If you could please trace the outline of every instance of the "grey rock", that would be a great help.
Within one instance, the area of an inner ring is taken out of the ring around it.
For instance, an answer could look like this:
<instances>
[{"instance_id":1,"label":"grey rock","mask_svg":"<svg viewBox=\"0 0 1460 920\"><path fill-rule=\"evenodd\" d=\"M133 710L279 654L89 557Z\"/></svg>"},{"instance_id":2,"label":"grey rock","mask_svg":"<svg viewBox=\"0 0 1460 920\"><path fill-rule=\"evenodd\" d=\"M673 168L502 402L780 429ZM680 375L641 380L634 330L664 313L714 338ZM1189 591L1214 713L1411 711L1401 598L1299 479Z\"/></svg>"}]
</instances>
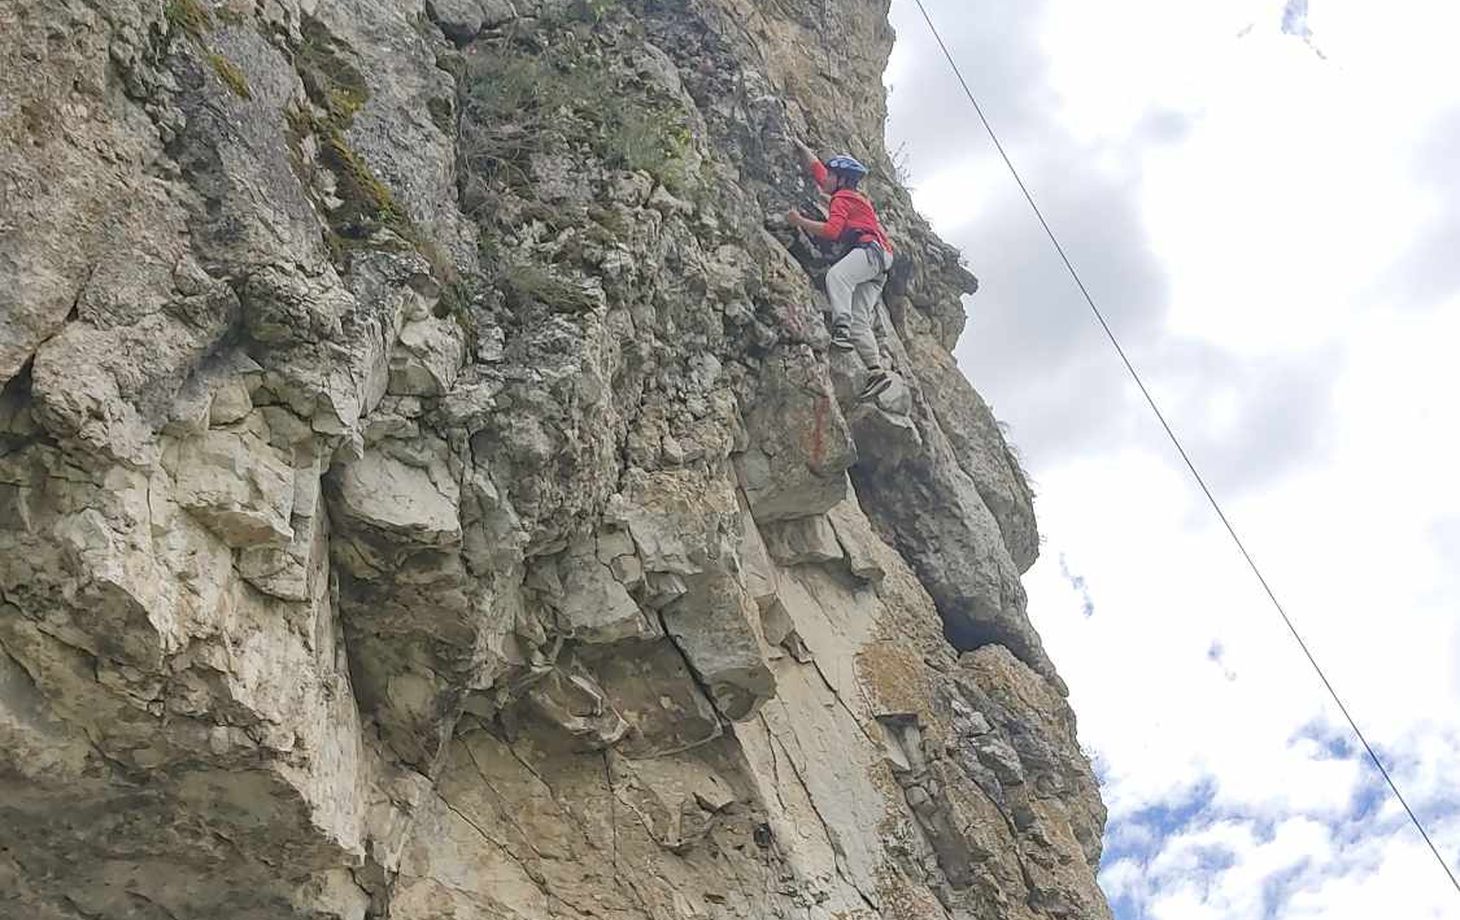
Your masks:
<instances>
[{"instance_id":1,"label":"grey rock","mask_svg":"<svg viewBox=\"0 0 1460 920\"><path fill-rule=\"evenodd\" d=\"M459 372L463 356L463 345L457 324L449 319L427 317L408 322L403 327L391 355L388 390L391 395L429 397L441 396L450 391Z\"/></svg>"},{"instance_id":2,"label":"grey rock","mask_svg":"<svg viewBox=\"0 0 1460 920\"><path fill-rule=\"evenodd\" d=\"M882 561L883 555L889 551L872 529L864 514L853 499L836 506L827 513L826 518L831 527L847 561L850 570L854 576L874 583L880 583L886 575L886 566Z\"/></svg>"},{"instance_id":3,"label":"grey rock","mask_svg":"<svg viewBox=\"0 0 1460 920\"><path fill-rule=\"evenodd\" d=\"M890 382L882 391L875 396L874 401L878 409L893 416L907 416L912 410L912 397L911 392L906 383L898 374L892 373Z\"/></svg>"},{"instance_id":4,"label":"grey rock","mask_svg":"<svg viewBox=\"0 0 1460 920\"><path fill-rule=\"evenodd\" d=\"M481 4L483 13L483 26L487 28L496 28L516 18L517 13L510 0L482 0Z\"/></svg>"},{"instance_id":5,"label":"grey rock","mask_svg":"<svg viewBox=\"0 0 1460 920\"><path fill-rule=\"evenodd\" d=\"M884 177L882 73L893 35L851 0L643 5L555 0L96 3L14 0L0 36L0 582L0 914L44 918L144 916L337 920L604 915L625 920L807 916L1109 918L1095 879L1105 814L1058 678L1027 618L1019 575L1038 549L1031 502L1014 453L951 357L975 282L892 183L870 189L912 275L879 309L878 339L896 380L877 400L855 400L865 370L828 347L820 254L767 216L807 197L789 137L858 152Z\"/></svg>"},{"instance_id":6,"label":"grey rock","mask_svg":"<svg viewBox=\"0 0 1460 920\"><path fill-rule=\"evenodd\" d=\"M864 403L850 411L849 420L858 442L870 457L876 457L871 462L881 465L894 465L902 459L921 458L925 443L916 425L906 413L890 413L875 403Z\"/></svg>"},{"instance_id":7,"label":"grey rock","mask_svg":"<svg viewBox=\"0 0 1460 920\"><path fill-rule=\"evenodd\" d=\"M453 481L442 471L433 477L431 470L411 465L375 451L356 461L342 465L334 474L341 510L346 517L381 531L403 534L425 545L447 545L460 541L459 493Z\"/></svg>"},{"instance_id":8,"label":"grey rock","mask_svg":"<svg viewBox=\"0 0 1460 920\"><path fill-rule=\"evenodd\" d=\"M224 383L213 395L208 410L208 423L215 426L227 425L244 419L252 410L251 390L244 378L232 378Z\"/></svg>"},{"instance_id":9,"label":"grey rock","mask_svg":"<svg viewBox=\"0 0 1460 920\"><path fill-rule=\"evenodd\" d=\"M992 769L1000 782L1006 786L1022 784L1024 780L1024 773L1017 753L1008 743L996 738L984 736L976 740L974 744L979 760Z\"/></svg>"},{"instance_id":10,"label":"grey rock","mask_svg":"<svg viewBox=\"0 0 1460 920\"><path fill-rule=\"evenodd\" d=\"M938 607L950 643L966 651L990 643L1001 643L1060 687L1058 676L1025 612L1026 599L1017 570L998 525L968 474L960 467L948 439L927 403L914 392L913 412L908 416L895 416L865 404L851 415L862 458L852 472L862 506L873 520L895 536L895 546L912 565ZM895 333L887 338L899 360L909 360ZM911 504L901 499L908 487L917 490L925 501Z\"/></svg>"},{"instance_id":11,"label":"grey rock","mask_svg":"<svg viewBox=\"0 0 1460 920\"><path fill-rule=\"evenodd\" d=\"M739 555L740 568L746 588L761 610L763 619L771 608L779 606L778 569L772 561L759 527L750 512L742 492L736 497L741 509ZM768 639L771 645L779 644L779 639Z\"/></svg>"},{"instance_id":12,"label":"grey rock","mask_svg":"<svg viewBox=\"0 0 1460 920\"><path fill-rule=\"evenodd\" d=\"M559 630L566 638L587 643L609 643L630 639L654 638L661 634L656 622L649 619L629 594L623 582L615 576L613 570L602 562L593 541L585 538L555 560L557 589L547 601L555 610ZM621 556L614 559L632 558Z\"/></svg>"},{"instance_id":13,"label":"grey rock","mask_svg":"<svg viewBox=\"0 0 1460 920\"><path fill-rule=\"evenodd\" d=\"M593 679L583 674L554 669L533 683L527 695L528 702L542 716L595 750L609 746L622 739L629 729L628 723L613 709L604 692Z\"/></svg>"},{"instance_id":14,"label":"grey rock","mask_svg":"<svg viewBox=\"0 0 1460 920\"><path fill-rule=\"evenodd\" d=\"M209 526L230 546L243 547L268 543L288 543L291 539L290 517L294 496L294 473L262 442L239 434L223 431L210 431L197 438L188 440L180 447L177 463L177 503Z\"/></svg>"},{"instance_id":15,"label":"grey rock","mask_svg":"<svg viewBox=\"0 0 1460 920\"><path fill-rule=\"evenodd\" d=\"M739 582L726 574L714 573L691 580L689 592L666 607L663 613L665 628L703 684L709 688L709 694L717 709L729 719L739 721L750 718L775 694L776 680L767 663L767 650L758 628L759 610Z\"/></svg>"},{"instance_id":16,"label":"grey rock","mask_svg":"<svg viewBox=\"0 0 1460 920\"><path fill-rule=\"evenodd\" d=\"M1021 572L1026 571L1037 558L1039 545L1034 520L1032 491L1013 449L1006 441L991 411L959 371L949 355L923 336L913 335L909 337L909 348L918 379L942 430L947 436L960 466L972 479L981 496L998 523L1011 557Z\"/></svg>"},{"instance_id":17,"label":"grey rock","mask_svg":"<svg viewBox=\"0 0 1460 920\"><path fill-rule=\"evenodd\" d=\"M751 446L737 458L736 466L741 486L757 521L766 522L804 517L825 512L847 494L844 472L857 457L847 426L819 368L806 351L783 351L767 362L745 422Z\"/></svg>"},{"instance_id":18,"label":"grey rock","mask_svg":"<svg viewBox=\"0 0 1460 920\"><path fill-rule=\"evenodd\" d=\"M723 811L729 807L737 801L735 795L720 781L713 778L695 788L694 795L697 802L704 810L714 813Z\"/></svg>"},{"instance_id":19,"label":"grey rock","mask_svg":"<svg viewBox=\"0 0 1460 920\"><path fill-rule=\"evenodd\" d=\"M646 574L644 580L644 594L645 604L652 609L660 610L672 602L686 595L689 591L689 586L683 577L676 573L655 572Z\"/></svg>"},{"instance_id":20,"label":"grey rock","mask_svg":"<svg viewBox=\"0 0 1460 920\"><path fill-rule=\"evenodd\" d=\"M632 759L653 759L689 751L722 737L722 725L711 701L705 696L685 660L671 641L665 639L652 642L628 642L613 646L587 647L578 658L594 674L618 713L624 718L630 728L615 750Z\"/></svg>"},{"instance_id":21,"label":"grey rock","mask_svg":"<svg viewBox=\"0 0 1460 920\"><path fill-rule=\"evenodd\" d=\"M484 24L485 14L481 4L475 0L427 0L427 11L446 36L458 45L465 45L472 41L481 30Z\"/></svg>"},{"instance_id":22,"label":"grey rock","mask_svg":"<svg viewBox=\"0 0 1460 920\"><path fill-rule=\"evenodd\" d=\"M844 553L831 522L825 514L768 524L765 535L767 549L772 557L783 566L826 563L842 558Z\"/></svg>"}]
</instances>

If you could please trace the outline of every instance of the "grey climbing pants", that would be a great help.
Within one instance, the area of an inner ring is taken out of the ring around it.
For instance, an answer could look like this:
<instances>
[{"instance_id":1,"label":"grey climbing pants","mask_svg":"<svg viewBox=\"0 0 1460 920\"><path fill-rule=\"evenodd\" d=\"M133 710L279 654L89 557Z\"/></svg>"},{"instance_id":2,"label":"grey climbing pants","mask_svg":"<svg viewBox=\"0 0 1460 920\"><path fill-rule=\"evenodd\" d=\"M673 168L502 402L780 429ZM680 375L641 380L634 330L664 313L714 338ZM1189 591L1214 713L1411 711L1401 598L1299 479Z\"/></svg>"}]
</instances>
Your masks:
<instances>
[{"instance_id":1,"label":"grey climbing pants","mask_svg":"<svg viewBox=\"0 0 1460 920\"><path fill-rule=\"evenodd\" d=\"M882 362L873 327L877 306L893 256L876 246L853 248L829 270L826 276L826 287L831 306L834 327L846 326L855 349L868 370L880 369Z\"/></svg>"}]
</instances>

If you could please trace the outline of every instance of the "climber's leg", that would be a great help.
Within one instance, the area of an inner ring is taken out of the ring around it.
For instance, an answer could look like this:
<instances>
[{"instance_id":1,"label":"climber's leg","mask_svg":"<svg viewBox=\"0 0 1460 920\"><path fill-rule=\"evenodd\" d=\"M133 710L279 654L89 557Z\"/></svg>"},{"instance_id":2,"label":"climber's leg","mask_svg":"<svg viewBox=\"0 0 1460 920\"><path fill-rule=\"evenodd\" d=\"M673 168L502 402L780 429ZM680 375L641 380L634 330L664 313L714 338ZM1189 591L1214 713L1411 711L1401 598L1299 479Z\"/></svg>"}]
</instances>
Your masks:
<instances>
[{"instance_id":1,"label":"climber's leg","mask_svg":"<svg viewBox=\"0 0 1460 920\"><path fill-rule=\"evenodd\" d=\"M851 338L857 351L868 371L875 372L881 369L881 356L874 330L877 307L884 284L885 277L882 273L879 253L871 249L860 249L853 252L863 254L873 275L856 286L853 296L851 327Z\"/></svg>"},{"instance_id":2,"label":"climber's leg","mask_svg":"<svg viewBox=\"0 0 1460 920\"><path fill-rule=\"evenodd\" d=\"M870 280L858 285L854 298L852 335L858 351L869 372L859 398L864 400L874 398L889 386L891 381L888 371L882 364L881 355L874 329L876 323L878 307L886 281L890 258L882 253L881 249L869 248L864 250L870 262L878 273Z\"/></svg>"},{"instance_id":3,"label":"climber's leg","mask_svg":"<svg viewBox=\"0 0 1460 920\"><path fill-rule=\"evenodd\" d=\"M867 249L852 249L827 272L826 287L831 306L833 327L832 332L833 347L852 349L856 341L853 332L855 321L854 302L859 285L875 278L881 273L874 258L869 260ZM875 339L872 349L875 355Z\"/></svg>"},{"instance_id":4,"label":"climber's leg","mask_svg":"<svg viewBox=\"0 0 1460 920\"><path fill-rule=\"evenodd\" d=\"M877 346L877 334L872 328L876 320L877 310L877 299L882 293L882 283L871 280L868 282L860 282L851 302L851 341L857 350L857 356L870 372L882 367L882 351Z\"/></svg>"}]
</instances>

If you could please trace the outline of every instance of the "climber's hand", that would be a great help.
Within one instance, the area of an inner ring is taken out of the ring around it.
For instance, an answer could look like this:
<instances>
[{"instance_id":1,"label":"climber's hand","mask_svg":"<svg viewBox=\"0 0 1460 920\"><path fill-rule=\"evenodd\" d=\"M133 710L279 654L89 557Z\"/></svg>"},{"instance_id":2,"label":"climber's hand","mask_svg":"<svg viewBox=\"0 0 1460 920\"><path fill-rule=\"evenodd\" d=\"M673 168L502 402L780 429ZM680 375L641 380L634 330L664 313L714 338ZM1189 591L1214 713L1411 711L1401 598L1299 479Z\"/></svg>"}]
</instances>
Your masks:
<instances>
[{"instance_id":1,"label":"climber's hand","mask_svg":"<svg viewBox=\"0 0 1460 920\"><path fill-rule=\"evenodd\" d=\"M818 159L814 151L805 143L798 138L792 138L792 143L797 149L804 164L807 168Z\"/></svg>"},{"instance_id":2,"label":"climber's hand","mask_svg":"<svg viewBox=\"0 0 1460 920\"><path fill-rule=\"evenodd\" d=\"M805 219L796 209L792 208L787 211L784 218L791 227L796 228L800 226L800 222Z\"/></svg>"}]
</instances>

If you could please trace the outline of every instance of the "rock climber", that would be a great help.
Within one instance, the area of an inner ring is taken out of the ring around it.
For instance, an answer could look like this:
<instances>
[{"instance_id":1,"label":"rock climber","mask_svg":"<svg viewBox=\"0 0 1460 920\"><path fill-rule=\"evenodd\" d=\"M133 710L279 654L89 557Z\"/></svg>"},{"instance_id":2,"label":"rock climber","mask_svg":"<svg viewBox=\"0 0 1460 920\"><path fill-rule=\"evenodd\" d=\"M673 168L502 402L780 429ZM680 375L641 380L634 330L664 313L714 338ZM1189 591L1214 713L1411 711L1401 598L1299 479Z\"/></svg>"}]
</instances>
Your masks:
<instances>
[{"instance_id":1,"label":"rock climber","mask_svg":"<svg viewBox=\"0 0 1460 920\"><path fill-rule=\"evenodd\" d=\"M815 183L830 197L826 222L809 219L792 208L785 217L792 226L846 248L825 277L833 318L831 345L839 350L855 350L868 369L868 377L861 393L862 400L872 399L888 387L892 380L883 365L873 326L876 308L895 256L870 200L857 187L869 169L849 155L837 155L823 163L809 146L796 139L795 144Z\"/></svg>"}]
</instances>

